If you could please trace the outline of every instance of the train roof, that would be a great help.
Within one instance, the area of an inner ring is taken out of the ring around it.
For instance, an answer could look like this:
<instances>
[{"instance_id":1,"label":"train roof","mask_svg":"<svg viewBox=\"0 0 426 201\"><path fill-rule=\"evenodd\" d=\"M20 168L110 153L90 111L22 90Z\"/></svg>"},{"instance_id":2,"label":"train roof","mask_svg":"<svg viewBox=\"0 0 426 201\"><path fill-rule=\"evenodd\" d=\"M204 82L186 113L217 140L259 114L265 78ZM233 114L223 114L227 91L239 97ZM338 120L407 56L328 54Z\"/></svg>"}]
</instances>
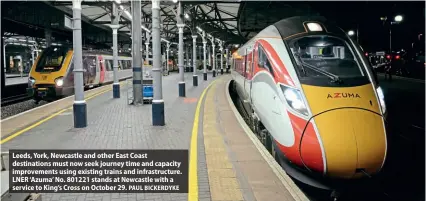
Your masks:
<instances>
[{"instance_id":1,"label":"train roof","mask_svg":"<svg viewBox=\"0 0 426 201\"><path fill-rule=\"evenodd\" d=\"M343 37L347 34L335 24L329 21L323 16L296 16L281 20L273 24L278 30L281 36L284 40L287 39L304 34L313 33L326 33L341 36Z\"/></svg>"}]
</instances>

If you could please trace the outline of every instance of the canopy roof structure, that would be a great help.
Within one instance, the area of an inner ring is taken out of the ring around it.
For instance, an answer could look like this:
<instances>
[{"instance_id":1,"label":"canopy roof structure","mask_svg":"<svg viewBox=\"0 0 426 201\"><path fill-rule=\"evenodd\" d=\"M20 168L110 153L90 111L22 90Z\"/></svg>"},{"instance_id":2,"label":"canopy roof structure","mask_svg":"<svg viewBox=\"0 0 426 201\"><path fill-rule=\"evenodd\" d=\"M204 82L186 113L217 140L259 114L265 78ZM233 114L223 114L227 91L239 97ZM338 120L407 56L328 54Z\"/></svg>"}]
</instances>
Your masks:
<instances>
[{"instance_id":1,"label":"canopy roof structure","mask_svg":"<svg viewBox=\"0 0 426 201\"><path fill-rule=\"evenodd\" d=\"M316 16L320 14L329 19L336 19L337 23L345 30L352 30L358 28L364 31L359 33L364 34L370 30L366 24L377 21L377 26L381 26L379 18L374 21L370 15L359 15L358 11L363 9L367 13L376 13L376 8L383 5L377 5L371 2L360 3L354 2L315 2L246 1L234 0L212 1L201 1L187 0L181 2L184 10L183 18L186 25L184 32L184 37L189 40L191 35L196 34L197 30L201 29L212 36L225 42L225 45L236 44L240 45L249 40L260 31L270 25L280 20L288 17L306 15ZM67 41L72 44L72 30L64 28L64 15L72 17L72 0L44 0L42 1L2 1L2 33L4 37L12 37L12 35L19 35L35 37L42 41L44 37L44 29L52 29L54 41ZM108 49L112 44L112 33L111 26L113 4L117 5L121 12L119 34L119 47L129 47L131 43L131 0L82 0L83 43L88 44L104 45ZM172 0L161 1L161 37L165 40L172 42L178 42L178 31L176 19L177 3ZM144 35L151 31L151 0L141 0L141 9L142 23ZM386 15L385 12L379 15ZM348 7L352 9L342 9ZM201 39L197 40L201 44Z\"/></svg>"},{"instance_id":2,"label":"canopy roof structure","mask_svg":"<svg viewBox=\"0 0 426 201\"><path fill-rule=\"evenodd\" d=\"M202 30L217 39L225 42L225 45L234 44L243 44L257 33L267 26L284 18L298 15L315 14L309 6L303 2L273 2L265 1L255 2L232 0L225 1L181 1L184 13L182 17L186 26L184 30L184 37L191 40L191 36ZM82 0L82 20L88 25L83 27L83 37L88 38L82 41L93 41L111 46L112 45L111 30L113 3L119 8L120 15L119 26L119 43L123 45L131 45L131 28L132 24L131 7L131 0ZM51 24L57 25L49 27L65 32L70 36L71 30L64 28L63 15L72 16L72 1L56 0L52 1L43 0L45 1L20 3L29 7L39 7L38 13L33 15L43 18L48 18L48 16L39 16L51 14L50 19ZM161 1L160 7L161 23L161 35L162 39L172 42L178 42L177 14L178 3L171 0L167 1ZM141 16L143 36L149 36L151 28L152 16L151 1L147 0L141 0ZM16 9L16 14L11 13L10 18L18 18L17 15L22 15L23 9ZM56 9L47 11L47 7ZM28 12L32 9L28 8Z\"/></svg>"},{"instance_id":3,"label":"canopy roof structure","mask_svg":"<svg viewBox=\"0 0 426 201\"><path fill-rule=\"evenodd\" d=\"M185 37L189 39L189 35L197 34L196 26L214 37L224 41L235 43L242 43L244 40L238 29L238 11L240 7L240 3L236 1L219 2L183 1L184 19L186 26L184 30ZM132 21L131 10L131 0L117 0L113 1L97 0L82 0L82 15L89 20L91 24L108 29L111 25L113 4L118 6L121 13L119 24L120 24L119 32L128 35L130 38ZM172 42L178 42L177 13L177 8L178 4L171 1L162 1L160 6L161 24L161 37L166 40ZM151 1L141 1L142 28L144 33L149 35L151 28L151 17L152 12L151 7ZM62 1L58 0L45 2L63 11L68 11L72 9L72 2L68 1Z\"/></svg>"}]
</instances>

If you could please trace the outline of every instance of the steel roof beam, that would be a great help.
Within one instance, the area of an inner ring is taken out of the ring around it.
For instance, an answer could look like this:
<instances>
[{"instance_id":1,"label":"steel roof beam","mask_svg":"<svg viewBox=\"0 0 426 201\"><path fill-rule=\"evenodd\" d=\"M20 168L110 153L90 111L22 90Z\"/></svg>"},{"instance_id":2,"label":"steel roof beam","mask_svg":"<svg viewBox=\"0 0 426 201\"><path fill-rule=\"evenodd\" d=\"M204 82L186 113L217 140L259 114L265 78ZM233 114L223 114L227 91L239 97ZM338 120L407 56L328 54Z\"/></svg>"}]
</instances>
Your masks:
<instances>
[{"instance_id":1,"label":"steel roof beam","mask_svg":"<svg viewBox=\"0 0 426 201\"><path fill-rule=\"evenodd\" d=\"M221 12L222 12L235 18L239 17L238 16L234 16L236 15L230 13L226 11L221 10ZM214 9L214 7L209 5L210 4L204 4L207 6L213 9ZM217 3L214 3L215 6L217 6ZM222 3L221 1L220 3Z\"/></svg>"},{"instance_id":2,"label":"steel roof beam","mask_svg":"<svg viewBox=\"0 0 426 201\"><path fill-rule=\"evenodd\" d=\"M94 21L92 22L90 23L92 24L111 24L111 21ZM120 21L120 24L124 24L128 25L132 23L128 21Z\"/></svg>"}]
</instances>

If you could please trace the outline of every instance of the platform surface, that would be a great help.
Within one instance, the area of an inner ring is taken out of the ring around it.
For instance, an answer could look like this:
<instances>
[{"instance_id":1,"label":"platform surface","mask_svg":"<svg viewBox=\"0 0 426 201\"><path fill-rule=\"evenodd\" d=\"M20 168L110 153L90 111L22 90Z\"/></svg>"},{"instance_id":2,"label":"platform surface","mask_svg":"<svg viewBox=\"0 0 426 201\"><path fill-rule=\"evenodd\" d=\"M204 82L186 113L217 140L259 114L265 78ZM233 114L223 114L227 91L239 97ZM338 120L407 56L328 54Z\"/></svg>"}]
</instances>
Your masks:
<instances>
[{"instance_id":1,"label":"platform surface","mask_svg":"<svg viewBox=\"0 0 426 201\"><path fill-rule=\"evenodd\" d=\"M2 171L0 172L1 186L1 195L3 195L8 191L9 185L9 171Z\"/></svg>"},{"instance_id":2,"label":"platform surface","mask_svg":"<svg viewBox=\"0 0 426 201\"><path fill-rule=\"evenodd\" d=\"M9 127L8 133L2 133L2 142L1 151L7 151L11 149L188 149L197 152L196 166L197 166L196 180L189 181L191 186L195 181L198 188L197 199L192 199L186 194L170 194L164 193L150 194L128 193L77 193L43 194L42 201L83 201L127 200L177 201L186 200L215 201L224 200L234 201L241 200L256 201L295 200L277 175L239 124L229 104L226 94L226 85L232 77L228 75L219 75L213 79L210 73L208 81L203 81L202 73L198 73L199 87L192 87L192 73L185 73L186 87L186 98L178 98L178 90L179 74L173 73L168 76L163 77L163 96L165 103L165 113L166 127L152 127L151 110L151 105L132 106L127 104L127 86L125 81L121 83L121 99L112 99L112 85L86 92L87 101L88 127L80 129L73 128L72 99L46 106L40 111L36 110L9 120L2 121L2 125L8 125L12 122L20 122L18 130ZM191 147L192 130L198 103L201 97L198 119L198 127L196 148ZM16 135L3 143L5 136ZM47 119L40 123L40 119Z\"/></svg>"},{"instance_id":3,"label":"platform surface","mask_svg":"<svg viewBox=\"0 0 426 201\"><path fill-rule=\"evenodd\" d=\"M28 83L28 76L24 76L22 77L7 77L5 81L5 85L7 86L10 85L21 84Z\"/></svg>"},{"instance_id":4,"label":"platform surface","mask_svg":"<svg viewBox=\"0 0 426 201\"><path fill-rule=\"evenodd\" d=\"M264 147L262 145L253 143L246 130L243 129L242 122L238 121L232 108L233 104L227 92L229 83L231 76L226 75L221 77L213 83L206 95L203 107L202 122L202 142L199 141L199 147L205 151L206 163L212 201L229 200L286 201L303 200L307 198L297 192L293 192L295 185L290 186L291 192L284 186L283 182L292 182L291 179L284 180L277 177L270 165L273 159L264 157L259 150ZM204 197L200 189L200 201Z\"/></svg>"}]
</instances>

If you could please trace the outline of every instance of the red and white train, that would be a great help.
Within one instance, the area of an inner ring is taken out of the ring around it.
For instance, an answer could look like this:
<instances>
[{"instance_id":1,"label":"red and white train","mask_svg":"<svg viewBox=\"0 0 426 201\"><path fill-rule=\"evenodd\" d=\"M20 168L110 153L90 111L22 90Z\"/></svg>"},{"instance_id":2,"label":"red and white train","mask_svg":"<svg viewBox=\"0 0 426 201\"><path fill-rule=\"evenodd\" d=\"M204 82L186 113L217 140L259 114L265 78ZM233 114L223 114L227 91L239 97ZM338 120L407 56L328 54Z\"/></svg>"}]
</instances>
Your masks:
<instances>
[{"instance_id":1,"label":"red and white train","mask_svg":"<svg viewBox=\"0 0 426 201\"><path fill-rule=\"evenodd\" d=\"M45 49L38 58L34 64L31 70L28 84L27 93L37 102L41 100L54 100L60 97L68 96L74 94L74 61L73 57L74 53L72 47L58 46L52 46ZM87 88L113 82L113 57L111 53L107 53L96 51L90 51L84 50L82 55L83 63L83 69L84 87ZM118 64L119 68L118 73L118 79L128 78L132 76L132 58L128 56L119 55L118 60Z\"/></svg>"},{"instance_id":2,"label":"red and white train","mask_svg":"<svg viewBox=\"0 0 426 201\"><path fill-rule=\"evenodd\" d=\"M232 59L233 86L247 115L248 122L257 135L288 174L301 182L321 188L330 189L334 184L360 178L366 178L380 172L385 162L387 150L387 140L385 124L386 108L383 92L378 85L370 65L360 47L342 30L321 17L302 17L284 19L264 29L234 53Z\"/></svg>"}]
</instances>

